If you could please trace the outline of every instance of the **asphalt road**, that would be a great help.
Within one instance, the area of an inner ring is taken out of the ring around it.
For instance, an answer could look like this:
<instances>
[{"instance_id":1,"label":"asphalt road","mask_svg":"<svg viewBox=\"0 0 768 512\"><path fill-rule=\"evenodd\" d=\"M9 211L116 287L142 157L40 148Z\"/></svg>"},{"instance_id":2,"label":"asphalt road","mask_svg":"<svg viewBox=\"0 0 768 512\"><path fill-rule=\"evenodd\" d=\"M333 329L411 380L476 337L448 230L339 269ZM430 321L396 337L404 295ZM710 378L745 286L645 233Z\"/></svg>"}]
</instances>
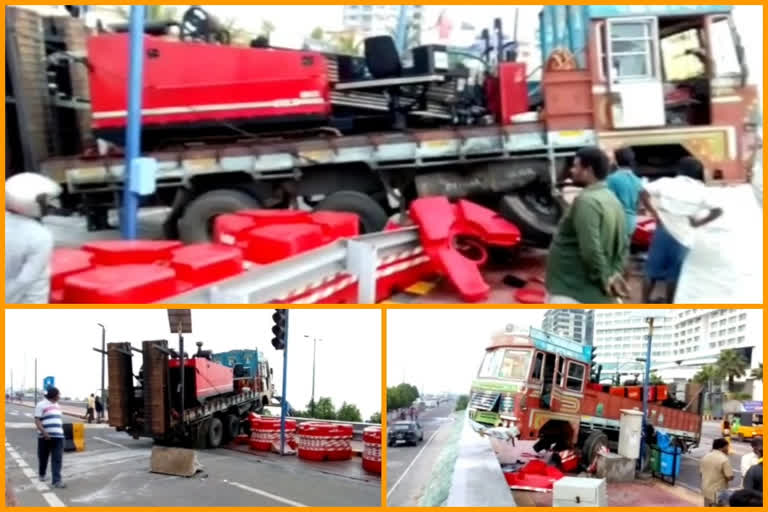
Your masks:
<instances>
[{"instance_id":1,"label":"asphalt road","mask_svg":"<svg viewBox=\"0 0 768 512\"><path fill-rule=\"evenodd\" d=\"M449 436L450 430L449 426L453 423L451 416L455 408L455 401L448 401L433 409L428 409L421 413L418 420L424 430L424 441L415 446L408 446L400 445L387 448L387 506L417 506L420 499L432 475L432 470Z\"/></svg>"},{"instance_id":2,"label":"asphalt road","mask_svg":"<svg viewBox=\"0 0 768 512\"><path fill-rule=\"evenodd\" d=\"M363 472L360 458L339 462L308 463L293 456L281 457L271 454L258 455L223 449L198 451L198 458L204 469L193 478L185 478L154 474L148 471L152 441L147 439L135 440L102 424L86 425L86 448L84 452L64 454L63 479L69 488L54 490L37 480L36 438L31 408L15 404L6 404L6 479L15 490L20 506L126 506L137 507L160 506L230 507L313 506L341 507L346 506L379 506L381 502L381 480ZM75 418L67 417L67 421L78 422Z\"/></svg>"},{"instance_id":3,"label":"asphalt road","mask_svg":"<svg viewBox=\"0 0 768 512\"><path fill-rule=\"evenodd\" d=\"M721 422L707 421L703 423L702 432L702 439L699 447L694 449L689 453L684 455L681 464L680 476L676 482L692 490L699 491L701 482L699 471L699 462L701 458L712 450L712 444L713 440L721 436ZM740 465L742 456L752 451L749 442L740 442L733 438L731 446L731 451L729 457L735 476L729 487L734 488L740 487L743 476L740 472Z\"/></svg>"}]
</instances>

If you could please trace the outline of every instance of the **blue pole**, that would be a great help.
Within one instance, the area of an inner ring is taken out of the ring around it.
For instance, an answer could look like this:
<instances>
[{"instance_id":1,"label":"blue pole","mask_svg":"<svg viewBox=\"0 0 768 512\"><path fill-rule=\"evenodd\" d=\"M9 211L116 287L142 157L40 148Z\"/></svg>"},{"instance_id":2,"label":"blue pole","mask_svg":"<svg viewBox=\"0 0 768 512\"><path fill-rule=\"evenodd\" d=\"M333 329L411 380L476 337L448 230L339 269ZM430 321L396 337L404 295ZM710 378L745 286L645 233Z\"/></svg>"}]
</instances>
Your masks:
<instances>
[{"instance_id":1,"label":"blue pole","mask_svg":"<svg viewBox=\"0 0 768 512\"><path fill-rule=\"evenodd\" d=\"M648 408L648 397L651 360L652 342L654 322L654 318L650 316L647 320L649 327L649 331L647 339L647 345L645 365L645 371L643 385L643 402L643 430L641 434L641 439L645 439L645 434L647 422ZM645 444L647 443L641 443L641 456L644 456Z\"/></svg>"},{"instance_id":2,"label":"blue pole","mask_svg":"<svg viewBox=\"0 0 768 512\"><path fill-rule=\"evenodd\" d=\"M121 223L121 234L124 239L135 239L137 234L138 196L131 188L131 173L132 163L139 157L141 144L141 118L143 59L143 39L145 12L145 5L132 5L130 11L130 41L129 58L130 64L128 90L128 113L126 131L126 146L125 163L123 179L123 207Z\"/></svg>"},{"instance_id":3,"label":"blue pole","mask_svg":"<svg viewBox=\"0 0 768 512\"><path fill-rule=\"evenodd\" d=\"M289 317L290 311L286 309L285 346L284 344L283 355L284 355L283 362L282 390L281 411L280 442L281 442L280 449L281 456L285 454L285 425L287 413L287 395L286 391L287 383L287 369L288 349Z\"/></svg>"},{"instance_id":4,"label":"blue pole","mask_svg":"<svg viewBox=\"0 0 768 512\"><path fill-rule=\"evenodd\" d=\"M395 40L396 46L399 54L402 55L406 48L407 43L408 5L401 5L400 8L396 29Z\"/></svg>"}]
</instances>

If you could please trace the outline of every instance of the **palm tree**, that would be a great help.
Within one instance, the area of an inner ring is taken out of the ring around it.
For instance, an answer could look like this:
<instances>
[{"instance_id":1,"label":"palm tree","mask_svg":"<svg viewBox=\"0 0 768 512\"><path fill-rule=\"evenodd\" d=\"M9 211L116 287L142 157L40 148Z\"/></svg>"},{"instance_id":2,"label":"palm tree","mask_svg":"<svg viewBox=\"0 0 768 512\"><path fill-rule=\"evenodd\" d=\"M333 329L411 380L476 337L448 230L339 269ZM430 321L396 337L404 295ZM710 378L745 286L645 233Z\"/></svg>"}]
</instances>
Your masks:
<instances>
[{"instance_id":1,"label":"palm tree","mask_svg":"<svg viewBox=\"0 0 768 512\"><path fill-rule=\"evenodd\" d=\"M276 27L275 26L271 21L267 20L263 20L261 26L261 28L259 32L259 35L266 36L268 39L270 35L274 31Z\"/></svg>"},{"instance_id":2,"label":"palm tree","mask_svg":"<svg viewBox=\"0 0 768 512\"><path fill-rule=\"evenodd\" d=\"M705 365L694 375L693 380L695 382L706 386L708 391L710 389L712 381L717 380L721 378L721 374L719 369L714 366L710 365Z\"/></svg>"},{"instance_id":3,"label":"palm tree","mask_svg":"<svg viewBox=\"0 0 768 512\"><path fill-rule=\"evenodd\" d=\"M751 377L752 378L756 380L762 381L763 363L760 363L758 367L753 369L752 368Z\"/></svg>"},{"instance_id":4,"label":"palm tree","mask_svg":"<svg viewBox=\"0 0 768 512\"><path fill-rule=\"evenodd\" d=\"M716 364L722 376L728 378L728 390L732 392L735 378L743 377L745 375L748 368L748 362L743 358L739 352L729 349L728 349L721 352Z\"/></svg>"},{"instance_id":5,"label":"palm tree","mask_svg":"<svg viewBox=\"0 0 768 512\"><path fill-rule=\"evenodd\" d=\"M310 38L317 41L322 41L324 37L324 31L321 27L317 27L312 30L310 34Z\"/></svg>"}]
</instances>

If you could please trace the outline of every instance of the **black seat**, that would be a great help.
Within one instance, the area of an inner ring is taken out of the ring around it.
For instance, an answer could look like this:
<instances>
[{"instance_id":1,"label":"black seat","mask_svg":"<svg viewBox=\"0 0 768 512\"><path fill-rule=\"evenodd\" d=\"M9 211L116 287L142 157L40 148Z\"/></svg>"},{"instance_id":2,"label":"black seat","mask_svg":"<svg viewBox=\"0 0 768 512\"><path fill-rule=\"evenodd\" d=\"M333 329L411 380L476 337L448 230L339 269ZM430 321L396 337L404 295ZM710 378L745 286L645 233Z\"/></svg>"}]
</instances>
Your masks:
<instances>
[{"instance_id":1,"label":"black seat","mask_svg":"<svg viewBox=\"0 0 768 512\"><path fill-rule=\"evenodd\" d=\"M376 36L365 39L364 44L364 53L366 64L371 75L376 79L385 78L394 78L402 75L402 64L396 46L392 37L387 35L382 36Z\"/></svg>"}]
</instances>

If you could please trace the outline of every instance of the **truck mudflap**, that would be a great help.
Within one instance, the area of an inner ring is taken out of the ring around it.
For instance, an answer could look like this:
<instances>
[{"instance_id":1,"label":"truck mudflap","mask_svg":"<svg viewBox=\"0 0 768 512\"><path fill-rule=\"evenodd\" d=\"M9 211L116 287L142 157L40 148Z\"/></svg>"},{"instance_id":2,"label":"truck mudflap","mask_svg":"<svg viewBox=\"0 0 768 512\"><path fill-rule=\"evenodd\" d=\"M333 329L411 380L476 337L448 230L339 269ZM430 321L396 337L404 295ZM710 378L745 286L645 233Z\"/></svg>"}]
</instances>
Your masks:
<instances>
[{"instance_id":1,"label":"truck mudflap","mask_svg":"<svg viewBox=\"0 0 768 512\"><path fill-rule=\"evenodd\" d=\"M130 402L133 395L133 378L131 344L124 342L107 344L108 380L108 417L109 425L118 429L123 429L129 426L131 417L130 410Z\"/></svg>"},{"instance_id":2,"label":"truck mudflap","mask_svg":"<svg viewBox=\"0 0 768 512\"><path fill-rule=\"evenodd\" d=\"M169 409L168 398L169 394L168 383L168 340L154 340L142 342L143 354L143 376L144 382L143 389L145 434L157 437L162 437L169 431Z\"/></svg>"}]
</instances>

